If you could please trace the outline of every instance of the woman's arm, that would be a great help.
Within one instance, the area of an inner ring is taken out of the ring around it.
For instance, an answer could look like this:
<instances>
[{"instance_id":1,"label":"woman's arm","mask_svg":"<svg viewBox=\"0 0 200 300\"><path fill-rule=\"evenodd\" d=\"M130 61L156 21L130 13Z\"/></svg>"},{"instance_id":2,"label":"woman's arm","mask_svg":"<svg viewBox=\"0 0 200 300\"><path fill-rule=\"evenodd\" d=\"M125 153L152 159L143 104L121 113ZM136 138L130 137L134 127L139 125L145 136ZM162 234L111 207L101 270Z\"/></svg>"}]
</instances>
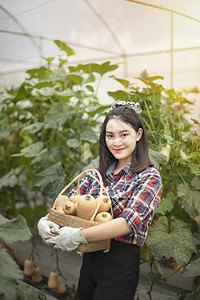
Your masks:
<instances>
[{"instance_id":1,"label":"woman's arm","mask_svg":"<svg viewBox=\"0 0 200 300\"><path fill-rule=\"evenodd\" d=\"M81 232L85 238L88 242L93 241L98 241L106 239L116 238L127 234L130 234L132 231L128 226L126 219L122 217L120 217L110 221L94 226L92 226L88 228L83 229Z\"/></svg>"}]
</instances>

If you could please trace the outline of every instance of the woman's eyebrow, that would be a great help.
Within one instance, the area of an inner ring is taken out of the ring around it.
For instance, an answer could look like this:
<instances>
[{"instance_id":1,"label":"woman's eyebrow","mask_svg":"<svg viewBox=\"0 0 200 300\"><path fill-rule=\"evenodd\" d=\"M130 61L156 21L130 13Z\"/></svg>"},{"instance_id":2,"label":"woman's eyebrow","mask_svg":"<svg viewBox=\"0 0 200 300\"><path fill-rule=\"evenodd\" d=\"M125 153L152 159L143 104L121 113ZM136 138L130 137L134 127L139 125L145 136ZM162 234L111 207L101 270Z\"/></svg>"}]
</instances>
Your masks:
<instances>
[{"instance_id":1,"label":"woman's eyebrow","mask_svg":"<svg viewBox=\"0 0 200 300\"><path fill-rule=\"evenodd\" d=\"M120 131L118 132L120 133L129 132L129 130L122 130ZM106 133L114 133L111 131L106 131Z\"/></svg>"}]
</instances>

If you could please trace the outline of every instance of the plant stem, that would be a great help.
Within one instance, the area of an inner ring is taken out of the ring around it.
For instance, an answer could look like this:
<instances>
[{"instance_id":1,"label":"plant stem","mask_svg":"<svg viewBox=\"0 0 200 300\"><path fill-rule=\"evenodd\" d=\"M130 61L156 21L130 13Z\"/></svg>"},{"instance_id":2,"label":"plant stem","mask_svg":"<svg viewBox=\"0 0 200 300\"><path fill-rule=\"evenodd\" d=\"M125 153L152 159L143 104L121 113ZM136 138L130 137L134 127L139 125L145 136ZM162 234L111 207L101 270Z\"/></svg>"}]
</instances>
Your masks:
<instances>
[{"instance_id":1,"label":"plant stem","mask_svg":"<svg viewBox=\"0 0 200 300\"><path fill-rule=\"evenodd\" d=\"M161 280L164 280L169 278L176 274L178 272L179 272L182 267L181 265L177 270L170 274L166 276L161 277Z\"/></svg>"},{"instance_id":2,"label":"plant stem","mask_svg":"<svg viewBox=\"0 0 200 300\"><path fill-rule=\"evenodd\" d=\"M149 119L153 129L155 130L155 129L151 116L149 109L145 100L144 99L144 103L149 117Z\"/></svg>"},{"instance_id":3,"label":"plant stem","mask_svg":"<svg viewBox=\"0 0 200 300\"><path fill-rule=\"evenodd\" d=\"M152 282L149 290L147 293L149 295L149 299L152 300L151 293L153 288L153 284Z\"/></svg>"},{"instance_id":4,"label":"plant stem","mask_svg":"<svg viewBox=\"0 0 200 300\"><path fill-rule=\"evenodd\" d=\"M175 168L176 170L184 184L187 185L183 177L180 173L176 167Z\"/></svg>"},{"instance_id":5,"label":"plant stem","mask_svg":"<svg viewBox=\"0 0 200 300\"><path fill-rule=\"evenodd\" d=\"M143 118L142 120L145 124L146 128L147 126L149 130L156 144L157 144L157 141L152 130L151 129L151 128L147 121Z\"/></svg>"},{"instance_id":6,"label":"plant stem","mask_svg":"<svg viewBox=\"0 0 200 300\"><path fill-rule=\"evenodd\" d=\"M55 249L56 263L57 270L59 275L65 280L66 283L67 279L62 273L59 266L59 258L58 254L57 249Z\"/></svg>"},{"instance_id":7,"label":"plant stem","mask_svg":"<svg viewBox=\"0 0 200 300\"><path fill-rule=\"evenodd\" d=\"M102 78L102 76L100 76L100 78L97 84L95 96L97 97L98 92Z\"/></svg>"}]
</instances>

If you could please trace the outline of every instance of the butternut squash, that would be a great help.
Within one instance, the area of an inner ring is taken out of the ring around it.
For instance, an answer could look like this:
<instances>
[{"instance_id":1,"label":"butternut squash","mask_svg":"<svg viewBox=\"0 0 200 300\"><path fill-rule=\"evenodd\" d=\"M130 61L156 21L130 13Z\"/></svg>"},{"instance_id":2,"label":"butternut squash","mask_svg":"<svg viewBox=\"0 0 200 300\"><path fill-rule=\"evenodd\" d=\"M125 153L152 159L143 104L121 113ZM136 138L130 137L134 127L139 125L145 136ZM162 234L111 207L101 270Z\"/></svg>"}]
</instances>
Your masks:
<instances>
[{"instance_id":1,"label":"butternut squash","mask_svg":"<svg viewBox=\"0 0 200 300\"><path fill-rule=\"evenodd\" d=\"M81 195L77 193L79 192L75 191L74 194L75 195L73 195L68 199L71 201L75 203L78 203L81 198Z\"/></svg>"},{"instance_id":2,"label":"butternut squash","mask_svg":"<svg viewBox=\"0 0 200 300\"><path fill-rule=\"evenodd\" d=\"M80 200L77 205L77 216L84 219L89 220L93 214L97 206L97 202L95 198L89 194L85 194L87 195L82 195Z\"/></svg>"},{"instance_id":3,"label":"butternut squash","mask_svg":"<svg viewBox=\"0 0 200 300\"><path fill-rule=\"evenodd\" d=\"M42 276L41 275L40 268L38 267L34 267L33 270L32 281L36 283L38 283L42 281Z\"/></svg>"},{"instance_id":4,"label":"butternut squash","mask_svg":"<svg viewBox=\"0 0 200 300\"><path fill-rule=\"evenodd\" d=\"M63 208L64 207L56 207L56 211L62 213L64 213Z\"/></svg>"},{"instance_id":5,"label":"butternut squash","mask_svg":"<svg viewBox=\"0 0 200 300\"><path fill-rule=\"evenodd\" d=\"M101 212L97 214L95 218L95 221L98 222L106 222L113 219L112 215L108 212Z\"/></svg>"},{"instance_id":6,"label":"butternut squash","mask_svg":"<svg viewBox=\"0 0 200 300\"><path fill-rule=\"evenodd\" d=\"M110 198L104 195L100 196L99 195L96 199L97 203L100 201L100 205L99 207L98 212L104 212L108 211L111 207L111 202Z\"/></svg>"},{"instance_id":7,"label":"butternut squash","mask_svg":"<svg viewBox=\"0 0 200 300\"><path fill-rule=\"evenodd\" d=\"M61 279L61 277L60 279L59 276L57 280L58 284L56 291L58 294L62 294L66 292L66 286Z\"/></svg>"},{"instance_id":8,"label":"butternut squash","mask_svg":"<svg viewBox=\"0 0 200 300\"><path fill-rule=\"evenodd\" d=\"M61 195L57 197L56 200L55 205L56 211L60 206L62 209L62 205L63 206L65 202L69 200L69 197L65 195Z\"/></svg>"},{"instance_id":9,"label":"butternut squash","mask_svg":"<svg viewBox=\"0 0 200 300\"><path fill-rule=\"evenodd\" d=\"M69 200L70 201L65 202L65 203L62 208L65 214L70 215L75 215L76 213L76 207L75 203Z\"/></svg>"},{"instance_id":10,"label":"butternut squash","mask_svg":"<svg viewBox=\"0 0 200 300\"><path fill-rule=\"evenodd\" d=\"M28 276L32 276L33 274L33 261L29 259L26 259L24 262L24 270L23 270L25 275Z\"/></svg>"},{"instance_id":11,"label":"butternut squash","mask_svg":"<svg viewBox=\"0 0 200 300\"><path fill-rule=\"evenodd\" d=\"M54 271L50 272L48 282L48 287L51 289L56 289L58 286L58 276L57 272L52 272Z\"/></svg>"}]
</instances>

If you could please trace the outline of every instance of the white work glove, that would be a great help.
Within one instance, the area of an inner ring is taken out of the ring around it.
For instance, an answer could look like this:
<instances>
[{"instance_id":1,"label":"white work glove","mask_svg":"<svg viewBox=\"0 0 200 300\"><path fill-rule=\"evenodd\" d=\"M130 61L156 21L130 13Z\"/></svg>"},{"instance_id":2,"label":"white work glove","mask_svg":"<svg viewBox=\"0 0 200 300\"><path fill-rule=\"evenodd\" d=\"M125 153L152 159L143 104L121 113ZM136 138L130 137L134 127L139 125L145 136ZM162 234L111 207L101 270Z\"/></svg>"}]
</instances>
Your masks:
<instances>
[{"instance_id":1,"label":"white work glove","mask_svg":"<svg viewBox=\"0 0 200 300\"><path fill-rule=\"evenodd\" d=\"M74 250L78 247L80 243L88 243L87 241L82 234L81 231L83 228L84 227L78 228L73 228L65 226L65 227L60 228L58 232L60 234L57 236L55 236L47 240L47 243L50 244L55 244L54 248L59 249L60 249L63 251L70 251Z\"/></svg>"},{"instance_id":2,"label":"white work glove","mask_svg":"<svg viewBox=\"0 0 200 300\"><path fill-rule=\"evenodd\" d=\"M47 217L42 217L39 221L37 226L39 234L44 242L45 242L49 239L55 237L53 236L58 235L58 233L60 226L56 224L51 221L49 221Z\"/></svg>"}]
</instances>

